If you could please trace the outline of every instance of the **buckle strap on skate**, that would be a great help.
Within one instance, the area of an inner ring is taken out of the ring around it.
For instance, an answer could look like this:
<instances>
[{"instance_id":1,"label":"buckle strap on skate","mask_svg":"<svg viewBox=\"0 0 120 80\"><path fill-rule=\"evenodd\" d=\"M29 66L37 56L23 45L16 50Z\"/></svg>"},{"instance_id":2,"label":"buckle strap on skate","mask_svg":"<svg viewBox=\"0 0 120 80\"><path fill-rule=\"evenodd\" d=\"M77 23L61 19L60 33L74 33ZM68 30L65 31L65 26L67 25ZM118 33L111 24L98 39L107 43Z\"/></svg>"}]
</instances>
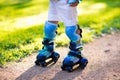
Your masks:
<instances>
[{"instance_id":1,"label":"buckle strap on skate","mask_svg":"<svg viewBox=\"0 0 120 80\"><path fill-rule=\"evenodd\" d=\"M54 51L54 41L52 40L50 40L46 38L43 39L45 40L41 43L44 45L42 49L46 49L47 51L52 52Z\"/></svg>"},{"instance_id":2,"label":"buckle strap on skate","mask_svg":"<svg viewBox=\"0 0 120 80\"><path fill-rule=\"evenodd\" d=\"M78 58L82 58L81 53L82 52L78 52L70 51L68 54L68 55L77 57Z\"/></svg>"},{"instance_id":3,"label":"buckle strap on skate","mask_svg":"<svg viewBox=\"0 0 120 80\"><path fill-rule=\"evenodd\" d=\"M54 45L54 41L52 40L47 39L45 38L43 42L42 43L42 44L47 45Z\"/></svg>"},{"instance_id":4,"label":"buckle strap on skate","mask_svg":"<svg viewBox=\"0 0 120 80\"><path fill-rule=\"evenodd\" d=\"M83 50L83 46L80 44L77 45L75 42L70 42L70 44L69 49L75 51L79 51Z\"/></svg>"}]
</instances>

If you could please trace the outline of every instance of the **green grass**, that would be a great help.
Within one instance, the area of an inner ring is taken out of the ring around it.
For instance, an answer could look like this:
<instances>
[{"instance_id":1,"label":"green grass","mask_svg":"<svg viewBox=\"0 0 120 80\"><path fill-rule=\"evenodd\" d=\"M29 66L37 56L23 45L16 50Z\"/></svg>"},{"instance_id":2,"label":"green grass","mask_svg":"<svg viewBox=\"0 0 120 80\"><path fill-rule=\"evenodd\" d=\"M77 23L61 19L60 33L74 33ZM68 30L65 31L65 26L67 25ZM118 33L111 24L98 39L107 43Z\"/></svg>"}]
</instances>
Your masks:
<instances>
[{"instance_id":1,"label":"green grass","mask_svg":"<svg viewBox=\"0 0 120 80\"><path fill-rule=\"evenodd\" d=\"M12 0L1 0L0 3L0 15L1 13L0 17L0 21L2 21L6 20L4 21L12 19L19 17L31 16L37 14L39 14L43 12L48 9L48 0L14 0L16 1Z\"/></svg>"},{"instance_id":2,"label":"green grass","mask_svg":"<svg viewBox=\"0 0 120 80\"><path fill-rule=\"evenodd\" d=\"M90 0L92 1L85 0L81 5L83 6L79 8L84 8L84 10L83 15L82 13L79 17L79 24L81 24L81 28L82 27L84 31L83 32L83 42L86 42L84 43L91 41L93 41L93 38L97 36L101 36L102 34L111 33L113 31L119 30L120 28L120 2L119 0L115 0L114 2L111 0L110 1L104 0ZM86 6L86 2L87 4L88 2L92 4Z\"/></svg>"},{"instance_id":3,"label":"green grass","mask_svg":"<svg viewBox=\"0 0 120 80\"><path fill-rule=\"evenodd\" d=\"M42 41L41 40L41 39L43 36L43 31L42 33L43 27L35 26L27 29L22 29L14 31L15 32L6 33L6 35L0 39L0 58L1 56L0 61L0 63L4 64L7 60L8 63L10 61L19 60L19 59L24 57L30 54L36 50L39 50L37 49L41 48L41 43L37 43ZM40 36L41 38L39 38Z\"/></svg>"},{"instance_id":4,"label":"green grass","mask_svg":"<svg viewBox=\"0 0 120 80\"><path fill-rule=\"evenodd\" d=\"M43 24L39 25L34 25L30 26L20 27L14 25L17 19L22 18L20 19L27 17L31 16L38 15L41 13L44 13L48 8L48 0L22 0L24 1L18 0L15 1L11 0L1 0L0 3L0 67L8 62L15 61L19 61L20 59L32 54L33 53L38 50L41 49L42 45L41 43L44 35L43 33L43 29L44 25ZM115 1L109 0L83 0L81 4L78 6L80 13L78 17L79 23L83 30L83 37L82 39L83 43L87 43L91 41L93 41L94 37L98 37L102 35L103 34L111 33L113 31L120 30L120 4L119 6L120 2L119 0L113 0ZM69 41L69 40L65 34L64 30L65 28L63 24L61 22L60 24L60 28L58 28L58 34L56 37L55 41L57 45L55 46L64 46L68 45Z\"/></svg>"}]
</instances>

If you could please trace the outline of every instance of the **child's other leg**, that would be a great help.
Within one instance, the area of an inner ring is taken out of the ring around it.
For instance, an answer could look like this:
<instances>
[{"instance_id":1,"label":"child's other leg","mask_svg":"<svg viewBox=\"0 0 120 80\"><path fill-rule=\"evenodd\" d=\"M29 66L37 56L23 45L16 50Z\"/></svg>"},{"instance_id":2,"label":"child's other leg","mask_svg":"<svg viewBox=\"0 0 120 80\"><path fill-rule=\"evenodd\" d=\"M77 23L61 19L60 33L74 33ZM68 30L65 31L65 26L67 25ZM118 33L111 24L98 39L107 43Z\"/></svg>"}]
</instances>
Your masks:
<instances>
[{"instance_id":1,"label":"child's other leg","mask_svg":"<svg viewBox=\"0 0 120 80\"><path fill-rule=\"evenodd\" d=\"M59 56L58 52L57 55L57 56L52 56L55 54L56 55L56 52L54 50L54 39L56 35L56 31L58 26L58 21L57 12L55 6L55 1L54 0L50 0L49 11L48 15L48 19L45 24L44 27L44 36L43 43L42 41L43 46L42 50L40 50L37 56L37 60L35 61L36 65L38 65L42 64L44 67L45 63L45 60L49 58L49 57L53 57L54 61L55 62L56 62Z\"/></svg>"},{"instance_id":2,"label":"child's other leg","mask_svg":"<svg viewBox=\"0 0 120 80\"><path fill-rule=\"evenodd\" d=\"M45 24L44 29L44 36L43 43L42 41L43 46L42 50L40 50L37 56L37 60L35 62L36 65L47 66L47 62L45 61L49 58L52 58L52 62L53 61L56 63L60 55L54 51L54 39L56 35L56 31L58 26L57 24L53 23L47 21Z\"/></svg>"},{"instance_id":3,"label":"child's other leg","mask_svg":"<svg viewBox=\"0 0 120 80\"><path fill-rule=\"evenodd\" d=\"M70 50L68 54L65 58L61 67L64 71L65 70L72 72L70 71L73 71L73 66L77 64L79 64L79 67L83 69L85 68L88 62L88 60L82 56L81 50L83 49L83 48L80 42L81 40L82 34L81 36L82 31L83 30L79 29L77 25L73 26L67 26L66 29L66 34L70 40L69 50L70 48Z\"/></svg>"}]
</instances>

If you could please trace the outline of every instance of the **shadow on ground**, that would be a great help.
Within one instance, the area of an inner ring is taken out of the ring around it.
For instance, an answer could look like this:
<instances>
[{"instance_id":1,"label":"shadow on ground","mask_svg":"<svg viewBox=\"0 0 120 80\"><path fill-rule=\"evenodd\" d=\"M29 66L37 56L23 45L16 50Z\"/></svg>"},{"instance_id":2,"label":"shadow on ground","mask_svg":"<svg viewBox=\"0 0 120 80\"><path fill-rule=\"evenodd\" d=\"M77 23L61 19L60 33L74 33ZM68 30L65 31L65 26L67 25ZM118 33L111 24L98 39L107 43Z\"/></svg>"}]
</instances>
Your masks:
<instances>
[{"instance_id":1,"label":"shadow on ground","mask_svg":"<svg viewBox=\"0 0 120 80\"><path fill-rule=\"evenodd\" d=\"M45 71L49 70L51 68L45 68L38 66L35 65L33 66L29 69L23 73L18 77L17 76L16 80L32 80L32 77L33 79L36 75L41 74Z\"/></svg>"},{"instance_id":2,"label":"shadow on ground","mask_svg":"<svg viewBox=\"0 0 120 80\"><path fill-rule=\"evenodd\" d=\"M77 70L73 72L60 71L55 74L55 76L50 80L72 80L76 78L77 77L82 74L82 70ZM79 77L79 79L80 79L80 78Z\"/></svg>"}]
</instances>

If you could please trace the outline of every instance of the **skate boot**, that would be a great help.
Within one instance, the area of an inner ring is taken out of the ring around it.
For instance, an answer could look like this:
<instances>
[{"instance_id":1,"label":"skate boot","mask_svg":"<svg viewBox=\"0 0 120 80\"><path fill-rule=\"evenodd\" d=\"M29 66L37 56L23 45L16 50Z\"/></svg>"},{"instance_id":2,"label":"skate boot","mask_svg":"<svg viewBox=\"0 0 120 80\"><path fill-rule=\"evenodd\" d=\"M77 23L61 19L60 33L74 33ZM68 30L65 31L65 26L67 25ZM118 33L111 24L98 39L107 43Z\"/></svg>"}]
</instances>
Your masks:
<instances>
[{"instance_id":1,"label":"skate boot","mask_svg":"<svg viewBox=\"0 0 120 80\"><path fill-rule=\"evenodd\" d=\"M75 69L73 67L76 65L78 65L77 69L79 66L79 68L84 69L86 66L88 62L88 60L82 56L81 52L82 48L81 44L78 44L78 45L74 42L70 42L70 47L69 45L70 50L67 56L66 58L65 56L65 59L63 61L62 67L61 65L62 70L65 70L69 72L71 72Z\"/></svg>"},{"instance_id":2,"label":"skate boot","mask_svg":"<svg viewBox=\"0 0 120 80\"><path fill-rule=\"evenodd\" d=\"M42 43L44 46L43 47L42 50L39 51L38 55L37 55L35 63L36 65L40 65L44 67L47 66L48 64L52 62L56 63L58 60L60 56L57 52L54 51L54 43L53 40L49 40L49 39L44 39L44 41ZM48 60L49 58L50 60ZM48 61L47 61L48 60Z\"/></svg>"}]
</instances>

